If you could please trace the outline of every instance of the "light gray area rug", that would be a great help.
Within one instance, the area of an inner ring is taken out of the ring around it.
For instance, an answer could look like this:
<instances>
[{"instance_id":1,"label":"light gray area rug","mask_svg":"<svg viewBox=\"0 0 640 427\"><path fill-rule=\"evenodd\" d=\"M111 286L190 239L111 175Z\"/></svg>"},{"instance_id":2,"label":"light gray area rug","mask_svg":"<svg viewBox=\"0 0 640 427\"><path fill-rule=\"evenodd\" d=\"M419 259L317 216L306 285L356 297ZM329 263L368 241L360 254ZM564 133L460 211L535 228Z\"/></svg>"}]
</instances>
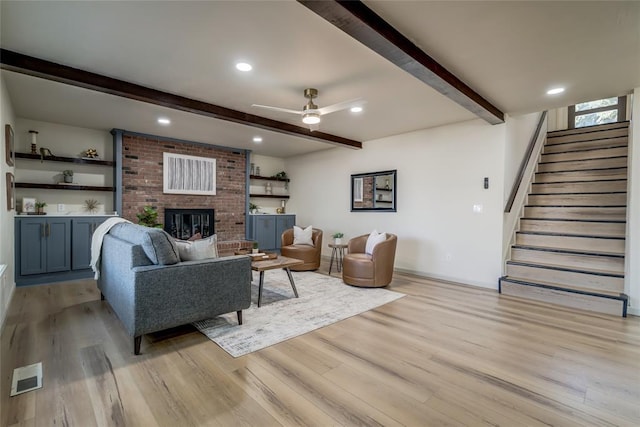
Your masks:
<instances>
[{"instance_id":1,"label":"light gray area rug","mask_svg":"<svg viewBox=\"0 0 640 427\"><path fill-rule=\"evenodd\" d=\"M344 284L341 279L312 272L292 272L300 298L295 298L286 274L283 270L271 270L265 272L264 287L261 307L257 308L258 281L259 275L255 272L252 287L252 303L250 308L243 311L243 325L238 325L235 312L214 318L193 323L195 327L231 355L237 357L259 350L380 306L406 295L380 288L357 288Z\"/></svg>"}]
</instances>

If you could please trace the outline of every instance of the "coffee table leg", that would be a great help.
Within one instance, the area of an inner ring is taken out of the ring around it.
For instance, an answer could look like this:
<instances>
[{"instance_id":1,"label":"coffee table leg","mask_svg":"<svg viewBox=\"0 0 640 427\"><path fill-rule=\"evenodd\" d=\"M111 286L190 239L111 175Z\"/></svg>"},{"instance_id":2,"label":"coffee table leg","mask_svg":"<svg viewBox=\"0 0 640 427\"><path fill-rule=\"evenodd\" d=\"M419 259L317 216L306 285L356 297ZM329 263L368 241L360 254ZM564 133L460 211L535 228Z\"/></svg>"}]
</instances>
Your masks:
<instances>
[{"instance_id":1,"label":"coffee table leg","mask_svg":"<svg viewBox=\"0 0 640 427\"><path fill-rule=\"evenodd\" d=\"M294 280L291 273L289 268L285 268L284 270L285 270L289 278L290 283L292 287L295 297L298 298L298 293L294 283Z\"/></svg>"},{"instance_id":2,"label":"coffee table leg","mask_svg":"<svg viewBox=\"0 0 640 427\"><path fill-rule=\"evenodd\" d=\"M259 288L258 303L258 307L262 306L261 305L262 292L263 288L264 278L264 271L260 271L259 282Z\"/></svg>"}]
</instances>

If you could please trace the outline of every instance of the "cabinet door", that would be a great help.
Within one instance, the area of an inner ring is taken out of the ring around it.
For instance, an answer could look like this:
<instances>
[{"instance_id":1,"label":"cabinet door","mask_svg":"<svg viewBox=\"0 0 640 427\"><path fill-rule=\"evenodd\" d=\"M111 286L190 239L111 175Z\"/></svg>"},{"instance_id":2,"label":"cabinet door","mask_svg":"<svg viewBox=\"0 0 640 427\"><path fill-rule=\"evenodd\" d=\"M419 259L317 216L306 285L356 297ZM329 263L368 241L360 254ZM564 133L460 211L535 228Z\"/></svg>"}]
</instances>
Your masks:
<instances>
[{"instance_id":1,"label":"cabinet door","mask_svg":"<svg viewBox=\"0 0 640 427\"><path fill-rule=\"evenodd\" d=\"M54 272L67 271L71 269L71 219L63 218L51 218L47 220L46 241L46 264L47 272Z\"/></svg>"},{"instance_id":2,"label":"cabinet door","mask_svg":"<svg viewBox=\"0 0 640 427\"><path fill-rule=\"evenodd\" d=\"M89 269L91 260L91 244L93 233L98 226L106 219L104 218L74 218L72 221L72 255L71 259L72 263L72 269L75 270Z\"/></svg>"},{"instance_id":3,"label":"cabinet door","mask_svg":"<svg viewBox=\"0 0 640 427\"><path fill-rule=\"evenodd\" d=\"M20 264L20 275L26 275L46 273L46 247L45 243L46 237L46 221L41 218L24 218L19 220Z\"/></svg>"},{"instance_id":4,"label":"cabinet door","mask_svg":"<svg viewBox=\"0 0 640 427\"><path fill-rule=\"evenodd\" d=\"M281 237L284 231L291 228L295 225L295 215L284 215L276 217L277 228L276 226L276 244L277 249L281 249Z\"/></svg>"},{"instance_id":5,"label":"cabinet door","mask_svg":"<svg viewBox=\"0 0 640 427\"><path fill-rule=\"evenodd\" d=\"M276 230L275 218L274 215L267 215L263 216L256 217L256 228L254 236L256 241L258 242L259 248L261 250L265 250L272 249L276 248L275 236Z\"/></svg>"}]
</instances>

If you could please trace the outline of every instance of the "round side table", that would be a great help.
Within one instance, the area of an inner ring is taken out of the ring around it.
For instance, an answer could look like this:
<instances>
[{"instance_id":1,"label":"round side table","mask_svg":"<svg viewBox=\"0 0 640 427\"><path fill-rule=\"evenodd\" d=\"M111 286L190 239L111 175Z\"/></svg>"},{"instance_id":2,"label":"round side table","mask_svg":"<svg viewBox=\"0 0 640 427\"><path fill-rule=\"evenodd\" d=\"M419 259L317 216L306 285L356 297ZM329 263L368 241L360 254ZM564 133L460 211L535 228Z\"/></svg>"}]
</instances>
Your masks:
<instances>
[{"instance_id":1,"label":"round side table","mask_svg":"<svg viewBox=\"0 0 640 427\"><path fill-rule=\"evenodd\" d=\"M328 247L332 248L332 252L331 257L329 274L331 274L333 264L335 259L337 271L341 272L344 254L344 250L349 246L346 244L342 244L328 243Z\"/></svg>"}]
</instances>

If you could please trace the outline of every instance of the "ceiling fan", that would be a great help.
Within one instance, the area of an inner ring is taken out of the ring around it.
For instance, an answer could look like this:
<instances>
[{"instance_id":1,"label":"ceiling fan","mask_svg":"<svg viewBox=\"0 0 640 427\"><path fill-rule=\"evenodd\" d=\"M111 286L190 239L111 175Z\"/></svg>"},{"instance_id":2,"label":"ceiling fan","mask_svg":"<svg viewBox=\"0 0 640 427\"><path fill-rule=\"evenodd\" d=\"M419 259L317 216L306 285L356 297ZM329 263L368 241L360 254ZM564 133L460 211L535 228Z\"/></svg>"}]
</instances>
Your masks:
<instances>
[{"instance_id":1,"label":"ceiling fan","mask_svg":"<svg viewBox=\"0 0 640 427\"><path fill-rule=\"evenodd\" d=\"M349 108L355 106L357 102L362 98L358 98L333 104L325 107L319 108L312 100L318 96L318 90L314 88L306 88L303 93L305 98L309 99L306 105L304 105L302 110L295 110L264 105L252 104L252 107L264 108L271 110L295 114L301 115L303 123L308 125L312 131L316 129L321 120L321 116Z\"/></svg>"}]
</instances>

